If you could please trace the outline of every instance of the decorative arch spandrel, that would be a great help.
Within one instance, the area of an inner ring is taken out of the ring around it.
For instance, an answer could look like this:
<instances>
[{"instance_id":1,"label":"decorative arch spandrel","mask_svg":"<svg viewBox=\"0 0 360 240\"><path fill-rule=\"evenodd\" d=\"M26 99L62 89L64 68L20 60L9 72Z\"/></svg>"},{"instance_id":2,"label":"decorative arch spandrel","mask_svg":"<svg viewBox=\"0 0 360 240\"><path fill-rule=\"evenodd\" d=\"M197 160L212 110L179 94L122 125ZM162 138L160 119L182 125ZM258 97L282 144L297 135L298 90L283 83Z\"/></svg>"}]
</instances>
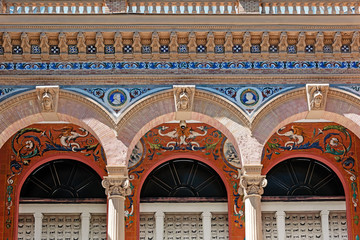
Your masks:
<instances>
[{"instance_id":1,"label":"decorative arch spandrel","mask_svg":"<svg viewBox=\"0 0 360 240\"><path fill-rule=\"evenodd\" d=\"M331 122L314 122L310 123L302 122L297 123L291 123L279 129L269 138L264 147L262 160L263 168L263 174L265 174L278 163L291 158L301 157L310 158L320 161L332 169L337 175L341 181L345 192L349 239L354 239L358 240L360 236L359 218L360 214L359 201L359 166L358 159L360 155L359 148L360 141L355 134L348 129L338 124Z\"/></svg>"},{"instance_id":2,"label":"decorative arch spandrel","mask_svg":"<svg viewBox=\"0 0 360 240\"><path fill-rule=\"evenodd\" d=\"M125 205L126 229L126 239L139 239L139 220L140 214L139 209L141 188L147 176L159 165L170 160L181 158L188 158L200 161L208 165L218 173L224 183L227 191L228 207L229 239L244 239L245 233L244 205L242 199L238 192L238 178L240 163L239 155L223 133L207 124L201 123L188 123L183 130L178 123L164 123L152 129L146 133L135 147L129 160L129 175L132 191L131 195L127 197Z\"/></svg>"},{"instance_id":3,"label":"decorative arch spandrel","mask_svg":"<svg viewBox=\"0 0 360 240\"><path fill-rule=\"evenodd\" d=\"M92 168L102 177L107 175L105 154L102 147L97 139L87 130L73 124L35 124L20 130L9 139L3 146L0 151L0 170L0 183L3 189L0 193L0 198L4 200L0 202L0 215L2 223L0 226L0 230L3 234L3 239L9 240L12 239L17 239L17 223L20 192L23 183L33 170L45 163L57 159L70 159L82 162L88 165Z\"/></svg>"}]
</instances>

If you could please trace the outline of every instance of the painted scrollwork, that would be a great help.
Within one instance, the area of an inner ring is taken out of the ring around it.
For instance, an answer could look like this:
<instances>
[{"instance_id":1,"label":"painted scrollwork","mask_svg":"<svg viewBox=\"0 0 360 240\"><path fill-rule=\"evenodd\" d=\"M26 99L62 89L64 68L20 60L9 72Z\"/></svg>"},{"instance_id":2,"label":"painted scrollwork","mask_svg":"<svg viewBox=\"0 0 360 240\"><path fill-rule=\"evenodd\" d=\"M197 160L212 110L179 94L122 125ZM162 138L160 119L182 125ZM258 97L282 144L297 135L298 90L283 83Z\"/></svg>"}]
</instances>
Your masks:
<instances>
[{"instance_id":1,"label":"painted scrollwork","mask_svg":"<svg viewBox=\"0 0 360 240\"><path fill-rule=\"evenodd\" d=\"M102 181L102 185L105 189L105 191L106 195L110 197L113 196L123 196L123 197L127 196L131 194L130 182L128 178L120 177L119 178L113 177L104 177L104 180Z\"/></svg>"}]
</instances>

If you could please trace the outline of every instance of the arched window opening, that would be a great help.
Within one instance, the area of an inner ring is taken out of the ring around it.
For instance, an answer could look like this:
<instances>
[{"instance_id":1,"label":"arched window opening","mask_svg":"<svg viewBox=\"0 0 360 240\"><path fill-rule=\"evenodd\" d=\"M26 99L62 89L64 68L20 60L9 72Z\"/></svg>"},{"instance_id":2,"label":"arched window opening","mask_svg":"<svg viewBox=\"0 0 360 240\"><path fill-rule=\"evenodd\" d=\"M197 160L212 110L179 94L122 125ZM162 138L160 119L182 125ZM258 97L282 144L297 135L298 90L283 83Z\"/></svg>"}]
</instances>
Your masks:
<instances>
[{"instance_id":1,"label":"arched window opening","mask_svg":"<svg viewBox=\"0 0 360 240\"><path fill-rule=\"evenodd\" d=\"M35 169L27 178L22 187L20 195L19 217L18 224L18 239L106 239L106 197L104 189L101 185L102 178L90 167L82 162L66 159L61 159L48 162Z\"/></svg>"},{"instance_id":2,"label":"arched window opening","mask_svg":"<svg viewBox=\"0 0 360 240\"><path fill-rule=\"evenodd\" d=\"M162 164L152 171L146 179L141 190L140 221L140 239L228 239L228 230L227 195L225 186L219 175L210 167L202 162L190 159L176 159Z\"/></svg>"},{"instance_id":3,"label":"arched window opening","mask_svg":"<svg viewBox=\"0 0 360 240\"><path fill-rule=\"evenodd\" d=\"M219 175L211 168L207 165L201 162L189 159L177 159L164 163L151 172L144 183L141 192L141 202L166 201L171 201L175 200L180 201L226 201L226 189Z\"/></svg>"},{"instance_id":4,"label":"arched window opening","mask_svg":"<svg viewBox=\"0 0 360 240\"><path fill-rule=\"evenodd\" d=\"M268 184L264 190L262 209L263 233L263 239L317 239L325 237L325 239L348 239L345 205L345 195L343 186L339 178L333 170L321 162L307 158L292 158L278 164L269 171L266 176Z\"/></svg>"}]
</instances>

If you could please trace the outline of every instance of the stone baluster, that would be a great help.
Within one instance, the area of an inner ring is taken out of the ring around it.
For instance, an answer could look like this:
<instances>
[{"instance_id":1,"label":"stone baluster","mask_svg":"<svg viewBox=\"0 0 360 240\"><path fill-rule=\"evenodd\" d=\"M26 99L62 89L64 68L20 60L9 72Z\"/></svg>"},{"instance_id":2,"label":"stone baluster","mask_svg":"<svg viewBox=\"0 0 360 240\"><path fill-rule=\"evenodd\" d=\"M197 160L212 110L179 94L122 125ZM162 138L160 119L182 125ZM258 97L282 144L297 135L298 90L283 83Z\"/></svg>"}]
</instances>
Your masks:
<instances>
[{"instance_id":1,"label":"stone baluster","mask_svg":"<svg viewBox=\"0 0 360 240\"><path fill-rule=\"evenodd\" d=\"M166 3L162 2L160 4L160 13L163 14L165 13L165 4Z\"/></svg>"},{"instance_id":2,"label":"stone baluster","mask_svg":"<svg viewBox=\"0 0 360 240\"><path fill-rule=\"evenodd\" d=\"M176 4L176 14L180 14L181 13L181 9L180 8L181 4L182 3L178 2Z\"/></svg>"},{"instance_id":3,"label":"stone baluster","mask_svg":"<svg viewBox=\"0 0 360 240\"><path fill-rule=\"evenodd\" d=\"M184 13L187 14L189 13L188 8L189 10L189 4L190 3L186 2L184 4Z\"/></svg>"},{"instance_id":4,"label":"stone baluster","mask_svg":"<svg viewBox=\"0 0 360 240\"><path fill-rule=\"evenodd\" d=\"M285 6L285 14L289 14L289 4L287 1L284 6Z\"/></svg>"},{"instance_id":5,"label":"stone baluster","mask_svg":"<svg viewBox=\"0 0 360 240\"><path fill-rule=\"evenodd\" d=\"M220 14L221 12L220 6L220 2L216 2L216 14Z\"/></svg>"},{"instance_id":6,"label":"stone baluster","mask_svg":"<svg viewBox=\"0 0 360 240\"><path fill-rule=\"evenodd\" d=\"M157 10L157 3L155 0L152 4L152 11L153 15L154 13L158 13Z\"/></svg>"},{"instance_id":7,"label":"stone baluster","mask_svg":"<svg viewBox=\"0 0 360 240\"><path fill-rule=\"evenodd\" d=\"M273 14L273 3L269 3L269 14Z\"/></svg>"},{"instance_id":8,"label":"stone baluster","mask_svg":"<svg viewBox=\"0 0 360 240\"><path fill-rule=\"evenodd\" d=\"M354 14L355 12L355 14L359 14L359 2L356 2L354 6L355 10Z\"/></svg>"},{"instance_id":9,"label":"stone baluster","mask_svg":"<svg viewBox=\"0 0 360 240\"><path fill-rule=\"evenodd\" d=\"M229 13L228 9L229 3L228 2L224 2L224 14L228 14Z\"/></svg>"},{"instance_id":10,"label":"stone baluster","mask_svg":"<svg viewBox=\"0 0 360 240\"><path fill-rule=\"evenodd\" d=\"M129 6L128 13L133 13L133 3L131 2L128 3Z\"/></svg>"},{"instance_id":11,"label":"stone baluster","mask_svg":"<svg viewBox=\"0 0 360 240\"><path fill-rule=\"evenodd\" d=\"M205 12L205 7L204 9L205 4L206 3L202 2L200 4L200 14L204 14Z\"/></svg>"},{"instance_id":12,"label":"stone baluster","mask_svg":"<svg viewBox=\"0 0 360 240\"><path fill-rule=\"evenodd\" d=\"M330 3L331 7L331 14L337 14L336 5L336 3Z\"/></svg>"},{"instance_id":13,"label":"stone baluster","mask_svg":"<svg viewBox=\"0 0 360 240\"><path fill-rule=\"evenodd\" d=\"M261 202L261 196L263 193L263 189L266 185L267 181L261 173L262 165L244 165L242 171L242 175L240 178L240 184L239 193L244 194L245 210L245 217L246 221L245 228L245 236L246 240L258 240L263 239L262 235Z\"/></svg>"},{"instance_id":14,"label":"stone baluster","mask_svg":"<svg viewBox=\"0 0 360 240\"><path fill-rule=\"evenodd\" d=\"M168 4L168 12L169 14L173 14L173 4L174 3L170 2Z\"/></svg>"},{"instance_id":15,"label":"stone baluster","mask_svg":"<svg viewBox=\"0 0 360 240\"><path fill-rule=\"evenodd\" d=\"M194 15L197 11L196 9L197 5L196 2L192 2L192 12Z\"/></svg>"},{"instance_id":16,"label":"stone baluster","mask_svg":"<svg viewBox=\"0 0 360 240\"><path fill-rule=\"evenodd\" d=\"M108 199L108 206L107 235L107 239L116 240L125 240L125 222L124 207L125 197L131 194L130 184L127 173L127 166L107 166L107 168L109 175L104 178L102 184L105 189L106 194Z\"/></svg>"},{"instance_id":17,"label":"stone baluster","mask_svg":"<svg viewBox=\"0 0 360 240\"><path fill-rule=\"evenodd\" d=\"M144 4L144 13L149 13L149 4L150 3L146 2Z\"/></svg>"},{"instance_id":18,"label":"stone baluster","mask_svg":"<svg viewBox=\"0 0 360 240\"><path fill-rule=\"evenodd\" d=\"M136 11L134 12L139 13L140 13L140 4L138 1L136 4Z\"/></svg>"},{"instance_id":19,"label":"stone baluster","mask_svg":"<svg viewBox=\"0 0 360 240\"><path fill-rule=\"evenodd\" d=\"M344 8L344 7L346 3L341 2L340 4L339 2L339 9L340 7L339 12L340 14L344 14L345 13Z\"/></svg>"},{"instance_id":20,"label":"stone baluster","mask_svg":"<svg viewBox=\"0 0 360 240\"><path fill-rule=\"evenodd\" d=\"M208 14L213 14L214 12L213 11L213 7L212 2L209 2L208 5Z\"/></svg>"}]
</instances>

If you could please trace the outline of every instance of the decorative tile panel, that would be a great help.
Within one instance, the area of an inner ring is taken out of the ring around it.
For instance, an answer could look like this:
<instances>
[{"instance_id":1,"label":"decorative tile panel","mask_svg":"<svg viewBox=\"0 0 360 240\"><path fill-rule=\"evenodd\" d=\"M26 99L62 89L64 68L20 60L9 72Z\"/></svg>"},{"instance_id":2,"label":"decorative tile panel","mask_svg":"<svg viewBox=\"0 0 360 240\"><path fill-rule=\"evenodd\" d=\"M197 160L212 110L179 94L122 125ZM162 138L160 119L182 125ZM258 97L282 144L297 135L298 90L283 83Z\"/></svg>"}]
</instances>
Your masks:
<instances>
[{"instance_id":1,"label":"decorative tile panel","mask_svg":"<svg viewBox=\"0 0 360 240\"><path fill-rule=\"evenodd\" d=\"M59 47L55 45L51 45L50 48L50 54L55 55L61 54L60 53L60 48Z\"/></svg>"},{"instance_id":2,"label":"decorative tile panel","mask_svg":"<svg viewBox=\"0 0 360 240\"><path fill-rule=\"evenodd\" d=\"M305 52L308 53L314 53L315 51L314 50L314 46L312 45L307 45L305 48Z\"/></svg>"},{"instance_id":3,"label":"decorative tile panel","mask_svg":"<svg viewBox=\"0 0 360 240\"><path fill-rule=\"evenodd\" d=\"M233 48L233 53L241 53L242 51L242 46L240 45L234 45Z\"/></svg>"},{"instance_id":4,"label":"decorative tile panel","mask_svg":"<svg viewBox=\"0 0 360 240\"><path fill-rule=\"evenodd\" d=\"M160 53L169 53L169 46L167 45L164 45L160 46Z\"/></svg>"},{"instance_id":5,"label":"decorative tile panel","mask_svg":"<svg viewBox=\"0 0 360 240\"><path fill-rule=\"evenodd\" d=\"M81 222L80 215L44 215L42 225L42 235L41 240L54 239L79 240L80 239L81 227Z\"/></svg>"},{"instance_id":6,"label":"decorative tile panel","mask_svg":"<svg viewBox=\"0 0 360 240\"><path fill-rule=\"evenodd\" d=\"M272 53L277 53L278 51L278 46L274 45L271 45L269 48L269 52Z\"/></svg>"},{"instance_id":7,"label":"decorative tile panel","mask_svg":"<svg viewBox=\"0 0 360 240\"><path fill-rule=\"evenodd\" d=\"M224 214L218 213L212 213L211 224L211 233L212 239L223 240L229 239L228 221L228 217L227 213L222 213Z\"/></svg>"},{"instance_id":8,"label":"decorative tile panel","mask_svg":"<svg viewBox=\"0 0 360 240\"><path fill-rule=\"evenodd\" d=\"M206 51L206 47L203 45L198 45L197 48L197 52L200 53L205 53Z\"/></svg>"},{"instance_id":9,"label":"decorative tile panel","mask_svg":"<svg viewBox=\"0 0 360 240\"><path fill-rule=\"evenodd\" d=\"M106 240L107 222L106 214L92 214L91 217L90 221L90 225L89 240Z\"/></svg>"},{"instance_id":10,"label":"decorative tile panel","mask_svg":"<svg viewBox=\"0 0 360 240\"><path fill-rule=\"evenodd\" d=\"M156 233L155 226L155 220L154 213L141 213L140 216L140 234L139 239L142 240L155 240L155 231Z\"/></svg>"},{"instance_id":11,"label":"decorative tile panel","mask_svg":"<svg viewBox=\"0 0 360 240\"><path fill-rule=\"evenodd\" d=\"M31 54L40 54L41 53L41 49L39 45L31 45Z\"/></svg>"},{"instance_id":12,"label":"decorative tile panel","mask_svg":"<svg viewBox=\"0 0 360 240\"><path fill-rule=\"evenodd\" d=\"M96 47L94 45L90 45L88 46L87 47L87 54L95 54L97 51Z\"/></svg>"},{"instance_id":13,"label":"decorative tile panel","mask_svg":"<svg viewBox=\"0 0 360 240\"><path fill-rule=\"evenodd\" d=\"M287 48L287 52L290 54L296 54L297 52L297 50L296 45L289 45Z\"/></svg>"},{"instance_id":14,"label":"decorative tile panel","mask_svg":"<svg viewBox=\"0 0 360 240\"><path fill-rule=\"evenodd\" d=\"M152 52L151 47L150 45L143 45L142 48L142 53L145 54L150 54Z\"/></svg>"},{"instance_id":15,"label":"decorative tile panel","mask_svg":"<svg viewBox=\"0 0 360 240\"><path fill-rule=\"evenodd\" d=\"M279 94L302 86L298 85L286 86L288 87L274 85L262 86L251 86L239 85L237 86L216 87L198 86L197 88L213 92L222 96L234 103L242 109L247 115L251 116L267 102L271 99ZM270 65L265 67L271 67ZM273 66L274 69L277 66ZM258 66L259 68L262 66Z\"/></svg>"},{"instance_id":16,"label":"decorative tile panel","mask_svg":"<svg viewBox=\"0 0 360 240\"><path fill-rule=\"evenodd\" d=\"M183 44L180 44L178 48L178 52L181 53L187 53L188 52L187 45Z\"/></svg>"},{"instance_id":17,"label":"decorative tile panel","mask_svg":"<svg viewBox=\"0 0 360 240\"><path fill-rule=\"evenodd\" d=\"M216 45L214 49L215 53L224 53L224 46L222 45Z\"/></svg>"},{"instance_id":18,"label":"decorative tile panel","mask_svg":"<svg viewBox=\"0 0 360 240\"><path fill-rule=\"evenodd\" d=\"M132 53L132 49L133 50L131 45L125 45L123 48L123 52L126 53Z\"/></svg>"},{"instance_id":19,"label":"decorative tile panel","mask_svg":"<svg viewBox=\"0 0 360 240\"><path fill-rule=\"evenodd\" d=\"M76 45L69 45L68 48L68 54L78 54L78 49Z\"/></svg>"},{"instance_id":20,"label":"decorative tile panel","mask_svg":"<svg viewBox=\"0 0 360 240\"><path fill-rule=\"evenodd\" d=\"M348 45L342 45L341 50L342 53L349 53L350 51L350 46Z\"/></svg>"},{"instance_id":21,"label":"decorative tile panel","mask_svg":"<svg viewBox=\"0 0 360 240\"><path fill-rule=\"evenodd\" d=\"M27 87L29 88L21 87L2 87L4 88L0 88L0 102L8 98L9 97L19 93L24 92L28 90L35 89L35 87Z\"/></svg>"},{"instance_id":22,"label":"decorative tile panel","mask_svg":"<svg viewBox=\"0 0 360 240\"><path fill-rule=\"evenodd\" d=\"M202 218L200 213L198 214L195 213L191 214L183 214L180 213L176 214L165 214L164 227L164 239L171 240L203 240L203 231Z\"/></svg>"},{"instance_id":23,"label":"decorative tile panel","mask_svg":"<svg viewBox=\"0 0 360 240\"><path fill-rule=\"evenodd\" d=\"M348 234L347 223L346 212L344 211L342 212L330 212L329 217L329 239L332 240L348 240Z\"/></svg>"},{"instance_id":24,"label":"decorative tile panel","mask_svg":"<svg viewBox=\"0 0 360 240\"><path fill-rule=\"evenodd\" d=\"M13 45L12 53L15 54L22 54L23 52L23 51L20 45L15 45L14 47Z\"/></svg>"},{"instance_id":25,"label":"decorative tile panel","mask_svg":"<svg viewBox=\"0 0 360 240\"><path fill-rule=\"evenodd\" d=\"M263 212L262 215L262 220L263 238L265 240L269 240L278 239L277 226L275 213L269 213Z\"/></svg>"},{"instance_id":26,"label":"decorative tile panel","mask_svg":"<svg viewBox=\"0 0 360 240\"><path fill-rule=\"evenodd\" d=\"M328 44L330 45L324 45L323 50L324 53L332 53L333 52L332 45Z\"/></svg>"},{"instance_id":27,"label":"decorative tile panel","mask_svg":"<svg viewBox=\"0 0 360 240\"><path fill-rule=\"evenodd\" d=\"M321 217L319 213L286 213L285 222L285 229L286 239L321 239L322 235Z\"/></svg>"},{"instance_id":28,"label":"decorative tile panel","mask_svg":"<svg viewBox=\"0 0 360 240\"><path fill-rule=\"evenodd\" d=\"M0 55L4 55L4 50L2 46L0 46Z\"/></svg>"},{"instance_id":29,"label":"decorative tile panel","mask_svg":"<svg viewBox=\"0 0 360 240\"><path fill-rule=\"evenodd\" d=\"M33 215L19 215L18 224L18 240L33 240L34 238L34 227L35 221Z\"/></svg>"},{"instance_id":30,"label":"decorative tile panel","mask_svg":"<svg viewBox=\"0 0 360 240\"><path fill-rule=\"evenodd\" d=\"M114 54L115 53L115 49L113 45L105 45L105 54Z\"/></svg>"},{"instance_id":31,"label":"decorative tile panel","mask_svg":"<svg viewBox=\"0 0 360 240\"><path fill-rule=\"evenodd\" d=\"M261 49L260 45L252 45L251 48L251 53L260 53L261 51Z\"/></svg>"}]
</instances>

